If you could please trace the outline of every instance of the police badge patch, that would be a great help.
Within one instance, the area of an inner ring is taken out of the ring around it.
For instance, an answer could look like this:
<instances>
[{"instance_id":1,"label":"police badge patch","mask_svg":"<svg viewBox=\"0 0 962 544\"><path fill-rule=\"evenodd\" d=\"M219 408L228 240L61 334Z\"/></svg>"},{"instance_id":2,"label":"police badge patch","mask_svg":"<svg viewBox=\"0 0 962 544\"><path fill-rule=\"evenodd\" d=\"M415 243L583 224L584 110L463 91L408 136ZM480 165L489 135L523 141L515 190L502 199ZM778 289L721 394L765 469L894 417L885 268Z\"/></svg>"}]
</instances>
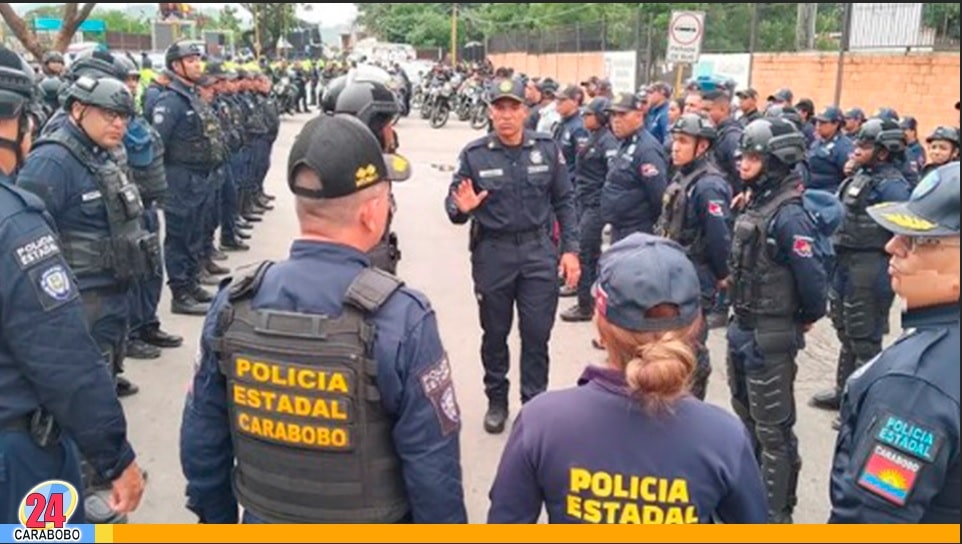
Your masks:
<instances>
[{"instance_id":1,"label":"police badge patch","mask_svg":"<svg viewBox=\"0 0 962 544\"><path fill-rule=\"evenodd\" d=\"M77 298L79 294L67 269L61 263L45 268L37 268L28 272L40 303L44 311L52 311Z\"/></svg>"},{"instance_id":2,"label":"police badge patch","mask_svg":"<svg viewBox=\"0 0 962 544\"><path fill-rule=\"evenodd\" d=\"M540 150L533 150L530 156L531 162L535 165L540 165L544 163L544 159L543 155Z\"/></svg>"},{"instance_id":3,"label":"police badge patch","mask_svg":"<svg viewBox=\"0 0 962 544\"><path fill-rule=\"evenodd\" d=\"M440 425L442 436L448 436L460 430L460 414L454 390L450 366L446 354L438 362L424 371L419 377L423 391L432 404Z\"/></svg>"}]
</instances>

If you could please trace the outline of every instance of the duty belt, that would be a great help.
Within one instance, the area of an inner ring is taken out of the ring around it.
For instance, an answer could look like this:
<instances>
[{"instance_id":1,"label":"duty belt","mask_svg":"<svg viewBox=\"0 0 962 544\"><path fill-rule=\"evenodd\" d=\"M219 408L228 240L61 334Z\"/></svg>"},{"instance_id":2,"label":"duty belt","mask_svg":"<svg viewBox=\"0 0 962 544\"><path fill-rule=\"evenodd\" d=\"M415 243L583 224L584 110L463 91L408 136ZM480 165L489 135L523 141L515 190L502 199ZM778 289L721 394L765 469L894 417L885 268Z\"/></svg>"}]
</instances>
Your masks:
<instances>
[{"instance_id":1,"label":"duty belt","mask_svg":"<svg viewBox=\"0 0 962 544\"><path fill-rule=\"evenodd\" d=\"M548 234L546 230L540 229L517 232L504 232L483 230L481 238L501 241L512 242L518 245L547 238Z\"/></svg>"},{"instance_id":2,"label":"duty belt","mask_svg":"<svg viewBox=\"0 0 962 544\"><path fill-rule=\"evenodd\" d=\"M28 416L22 416L11 420L0 423L0 431L5 432L16 432L29 433L31 426L31 418Z\"/></svg>"}]
</instances>

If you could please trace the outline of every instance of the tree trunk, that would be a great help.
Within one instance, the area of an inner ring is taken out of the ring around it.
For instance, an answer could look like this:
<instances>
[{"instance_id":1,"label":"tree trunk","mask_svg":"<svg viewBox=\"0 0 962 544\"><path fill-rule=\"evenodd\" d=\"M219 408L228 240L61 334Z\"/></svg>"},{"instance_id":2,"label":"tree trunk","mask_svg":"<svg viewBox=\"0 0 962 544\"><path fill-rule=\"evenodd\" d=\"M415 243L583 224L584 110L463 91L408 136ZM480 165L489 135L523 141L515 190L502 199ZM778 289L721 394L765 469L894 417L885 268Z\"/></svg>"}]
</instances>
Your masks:
<instances>
[{"instance_id":1,"label":"tree trunk","mask_svg":"<svg viewBox=\"0 0 962 544\"><path fill-rule=\"evenodd\" d=\"M63 52L68 48L79 27L86 19L98 3L86 3L78 10L78 3L66 3L64 9L63 18L63 24L54 45L55 50Z\"/></svg>"},{"instance_id":2,"label":"tree trunk","mask_svg":"<svg viewBox=\"0 0 962 544\"><path fill-rule=\"evenodd\" d=\"M38 62L41 60L44 53L44 48L40 43L33 32L29 29L26 21L15 12L10 3L0 3L0 14L12 32L21 43L27 51L31 53Z\"/></svg>"}]
</instances>

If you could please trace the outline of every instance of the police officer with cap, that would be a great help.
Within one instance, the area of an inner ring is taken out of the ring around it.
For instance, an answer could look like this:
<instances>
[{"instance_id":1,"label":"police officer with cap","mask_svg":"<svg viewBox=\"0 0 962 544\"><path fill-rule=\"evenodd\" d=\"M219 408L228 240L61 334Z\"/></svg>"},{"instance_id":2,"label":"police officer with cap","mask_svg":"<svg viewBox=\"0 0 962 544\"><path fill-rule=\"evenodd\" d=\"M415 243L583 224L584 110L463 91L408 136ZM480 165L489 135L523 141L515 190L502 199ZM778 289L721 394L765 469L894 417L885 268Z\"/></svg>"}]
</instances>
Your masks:
<instances>
[{"instance_id":1,"label":"police officer with cap","mask_svg":"<svg viewBox=\"0 0 962 544\"><path fill-rule=\"evenodd\" d=\"M904 132L907 144L906 153L906 160L911 168L919 175L927 164L926 151L919 138L918 131L918 121L915 117L907 116L900 121L900 125Z\"/></svg>"},{"instance_id":2,"label":"police officer with cap","mask_svg":"<svg viewBox=\"0 0 962 544\"><path fill-rule=\"evenodd\" d=\"M726 288L730 273L728 263L731 247L731 187L712 159L712 148L718 135L716 129L707 118L693 114L683 114L670 130L673 138L672 160L677 173L665 193L663 210L656 233L678 243L686 249L697 270L701 286L701 302L706 315L713 311L720 288ZM700 347L698 351L698 363L691 392L702 401L706 397L708 380L712 372L708 351L705 346L708 336L708 328L704 327L700 334Z\"/></svg>"},{"instance_id":3,"label":"police officer with cap","mask_svg":"<svg viewBox=\"0 0 962 544\"><path fill-rule=\"evenodd\" d=\"M877 205L868 212L879 225L895 235L885 249L891 256L890 268L893 288L905 305L902 337L850 379L842 403L842 427L838 438L831 477L832 523L887 524L960 524L959 404L960 314L960 167L957 161L926 176L907 203Z\"/></svg>"},{"instance_id":4,"label":"police officer with cap","mask_svg":"<svg viewBox=\"0 0 962 544\"><path fill-rule=\"evenodd\" d=\"M734 228L730 267L732 274L730 282L734 318L728 330L728 372L733 408L753 436L768 495L768 518L771 523L791 523L801 462L793 429L796 419L794 385L797 369L795 358L804 345L804 336L826 313L827 272L813 251L818 232L814 221L803 207L800 180L793 169L806 155L805 136L786 120L765 118L754 122L746 128L741 143L741 176L747 187L747 203L739 212Z\"/></svg>"},{"instance_id":5,"label":"police officer with cap","mask_svg":"<svg viewBox=\"0 0 962 544\"><path fill-rule=\"evenodd\" d=\"M211 173L220 163L216 149L222 143L215 140L220 129L215 115L203 115L211 108L202 102L196 87L204 73L201 58L203 51L198 42L182 40L174 43L167 50L165 56L166 67L173 76L170 84L162 93L153 109L151 121L164 142L169 196L165 205L166 232L164 242L164 252L169 286L172 292L171 312L175 314L192 315L205 315L213 296L199 285L201 267L199 251L203 243L203 213Z\"/></svg>"},{"instance_id":6,"label":"police officer with cap","mask_svg":"<svg viewBox=\"0 0 962 544\"><path fill-rule=\"evenodd\" d=\"M608 112L615 137L621 141L621 149L612 161L602 195L602 215L605 221L612 226L612 238L615 243L635 232L652 233L662 211L664 192L668 184L668 162L664 148L644 127L644 117L639 99L633 93L621 93L612 102Z\"/></svg>"},{"instance_id":7,"label":"police officer with cap","mask_svg":"<svg viewBox=\"0 0 962 544\"><path fill-rule=\"evenodd\" d=\"M601 195L609 170L610 161L619 153L620 144L611 131L609 125L608 110L611 102L605 97L596 97L587 105L582 114L584 125L590 134L587 143L577 154L574 175L574 181L579 217L581 277L577 290L577 303L560 315L564 322L587 322L593 320L594 308L592 289L597 278L597 265L602 253L603 237L605 221L601 213Z\"/></svg>"},{"instance_id":8,"label":"police officer with cap","mask_svg":"<svg viewBox=\"0 0 962 544\"><path fill-rule=\"evenodd\" d=\"M446 202L446 211L453 224L462 225L471 222L470 245L472 256L473 276L483 331L481 356L485 371L484 381L489 407L484 423L487 432L497 434L503 432L508 416L509 382L507 378L510 363L507 343L515 308L518 309L521 340L521 401L525 404L547 389L549 369L548 345L555 319L559 299L558 282L559 272L569 287L576 287L581 275L574 193L561 150L548 134L524 130L524 122L528 115L522 82L503 78L496 83L489 109L494 122L495 132L468 144L461 154ZM550 238L553 219L560 223L560 249Z\"/></svg>"},{"instance_id":9,"label":"police officer with cap","mask_svg":"<svg viewBox=\"0 0 962 544\"><path fill-rule=\"evenodd\" d=\"M577 156L587 143L589 138L589 133L580 114L584 99L584 93L580 87L570 85L557 95L556 102L556 110L561 120L555 128L554 138L562 150L570 177L574 181L577 162Z\"/></svg>"},{"instance_id":10,"label":"police officer with cap","mask_svg":"<svg viewBox=\"0 0 962 544\"><path fill-rule=\"evenodd\" d=\"M749 88L741 91L736 92L736 96L739 100L739 108L742 114L738 120L742 127L746 127L756 120L761 119L763 115L758 109L758 92L754 89Z\"/></svg>"},{"instance_id":11,"label":"police officer with cap","mask_svg":"<svg viewBox=\"0 0 962 544\"><path fill-rule=\"evenodd\" d=\"M807 188L827 191L833 193L837 192L838 188L846 178L845 167L854 149L853 143L842 131L844 120L841 110L834 106L830 106L815 118L818 139L812 145L808 154L810 177L806 184Z\"/></svg>"},{"instance_id":12,"label":"police officer with cap","mask_svg":"<svg viewBox=\"0 0 962 544\"><path fill-rule=\"evenodd\" d=\"M45 481L62 479L82 492L83 486L78 449L102 480L111 482L113 509L125 514L137 508L145 485L126 435L126 422L99 347L90 335L76 279L71 271L43 202L31 193L14 186L13 174L18 170L32 141L23 110L33 94L33 76L22 70L19 55L0 46L0 252L0 313L4 316L0 330L0 455L4 460L5 476L0 484L0 522L8 524L19 524L21 501L32 488ZM70 523L85 523L84 503L80 500Z\"/></svg>"},{"instance_id":13,"label":"police officer with cap","mask_svg":"<svg viewBox=\"0 0 962 544\"><path fill-rule=\"evenodd\" d=\"M385 153L394 153L399 146L397 134L393 127L394 122L402 112L393 92L382 83L375 81L356 80L339 91L336 88L333 92L340 92L336 97L328 97L328 100L335 100L334 113L355 116L370 129L377 139ZM385 239L373 249L369 256L376 267L396 275L401 256L397 234L390 230L394 215L392 206L392 211L385 234Z\"/></svg>"},{"instance_id":14,"label":"police officer with cap","mask_svg":"<svg viewBox=\"0 0 962 544\"><path fill-rule=\"evenodd\" d=\"M306 124L290 153L289 180L302 232L287 261L261 264L235 280L217 296L203 330L200 358L185 407L181 431L181 461L187 481L188 508L204 523L225 524L238 522L238 504L244 508L244 523L311 524L466 523L459 451L460 416L447 357L441 342L435 314L426 298L391 275L372 267L365 254L382 239L391 206L391 181L404 181L411 175L406 159L384 155L370 131L354 117L322 115ZM309 401L311 411L293 411L289 400Z\"/></svg>"},{"instance_id":15,"label":"police officer with cap","mask_svg":"<svg viewBox=\"0 0 962 544\"><path fill-rule=\"evenodd\" d=\"M867 119L863 110L859 108L851 108L844 113L844 125L842 130L845 135L852 139L856 138L860 130L862 125Z\"/></svg>"},{"instance_id":16,"label":"police officer with cap","mask_svg":"<svg viewBox=\"0 0 962 544\"><path fill-rule=\"evenodd\" d=\"M822 410L837 410L845 383L855 370L873 359L881 350L884 336L888 333L891 307L894 297L888 278L888 265L884 249L891 239L891 234L876 224L868 214L868 209L876 204L907 201L912 189L896 165L904 158L905 140L903 132L896 121L874 118L864 124L855 145L853 159L858 168L855 174L842 184L838 194L846 211L841 226L834 239L837 261L830 297L832 319L841 344L835 386L813 397L811 405Z\"/></svg>"},{"instance_id":17,"label":"police officer with cap","mask_svg":"<svg viewBox=\"0 0 962 544\"><path fill-rule=\"evenodd\" d=\"M750 440L738 420L721 409L700 402L689 395L688 386L697 365L694 349L701 323L701 289L697 273L680 245L638 232L614 245L602 259L596 291L597 328L608 355L605 365L588 367L576 388L548 393L525 406L509 438L490 495L489 523L536 523L544 507L552 524L695 524L699 523L758 524L766 522L765 492ZM628 485L642 476L656 485ZM624 487L603 485L624 480Z\"/></svg>"},{"instance_id":18,"label":"police officer with cap","mask_svg":"<svg viewBox=\"0 0 962 544\"><path fill-rule=\"evenodd\" d=\"M115 376L122 374L130 316L127 297L132 284L155 272L162 265L158 237L143 228L144 206L137 186L128 180L126 173L112 158L111 151L122 145L128 122L135 112L134 99L124 84L113 78L93 79L82 75L71 87L64 105L71 117L62 128L34 143L33 149L17 179L18 185L36 194L44 202L60 233L64 256L77 277L92 334L110 365ZM122 396L136 395L138 388L125 379L117 376L117 393Z\"/></svg>"},{"instance_id":19,"label":"police officer with cap","mask_svg":"<svg viewBox=\"0 0 962 544\"><path fill-rule=\"evenodd\" d=\"M941 126L936 128L926 141L929 147L928 163L922 171L923 178L927 176L933 171L951 162L957 162L960 158L960 136L959 129L955 127Z\"/></svg>"}]
</instances>

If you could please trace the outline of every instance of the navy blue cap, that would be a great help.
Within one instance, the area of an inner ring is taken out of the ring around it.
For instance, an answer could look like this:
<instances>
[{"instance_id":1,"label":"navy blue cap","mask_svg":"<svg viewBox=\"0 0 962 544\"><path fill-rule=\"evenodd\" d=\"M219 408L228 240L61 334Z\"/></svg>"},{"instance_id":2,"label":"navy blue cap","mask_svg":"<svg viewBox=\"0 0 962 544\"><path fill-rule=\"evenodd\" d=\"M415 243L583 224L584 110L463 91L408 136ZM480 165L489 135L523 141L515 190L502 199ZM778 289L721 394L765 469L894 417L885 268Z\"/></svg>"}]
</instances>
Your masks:
<instances>
[{"instance_id":1,"label":"navy blue cap","mask_svg":"<svg viewBox=\"0 0 962 544\"><path fill-rule=\"evenodd\" d=\"M517 79L501 79L494 82L492 95L490 101L492 104L503 99L507 99L522 103L526 103L525 94L525 87L521 80Z\"/></svg>"},{"instance_id":2,"label":"navy blue cap","mask_svg":"<svg viewBox=\"0 0 962 544\"><path fill-rule=\"evenodd\" d=\"M701 290L698 276L694 266L682 247L669 240L642 233L636 233L615 244L602 256L599 267L599 279L594 289L598 314L616 326L633 332L653 332L680 329L690 326L699 316L701 311ZM670 318L654 318L647 316L649 310L662 305L671 305L678 308L680 315Z\"/></svg>"},{"instance_id":3,"label":"navy blue cap","mask_svg":"<svg viewBox=\"0 0 962 544\"><path fill-rule=\"evenodd\" d=\"M822 113L815 117L816 121L831 123L842 123L844 120L844 115L840 108L833 106L828 106Z\"/></svg>"},{"instance_id":4,"label":"navy blue cap","mask_svg":"<svg viewBox=\"0 0 962 544\"><path fill-rule=\"evenodd\" d=\"M863 110L856 107L849 110L845 112L844 117L846 119L853 119L862 120L862 121L866 120L866 116Z\"/></svg>"},{"instance_id":5,"label":"navy blue cap","mask_svg":"<svg viewBox=\"0 0 962 544\"><path fill-rule=\"evenodd\" d=\"M630 93L618 93L611 102L608 107L607 111L612 112L621 112L621 113L639 110L641 106L641 100L636 94Z\"/></svg>"},{"instance_id":6,"label":"navy blue cap","mask_svg":"<svg viewBox=\"0 0 962 544\"><path fill-rule=\"evenodd\" d=\"M790 89L784 88L779 90L767 99L772 102L787 103L789 104L793 102L794 98L793 92Z\"/></svg>"},{"instance_id":7,"label":"navy blue cap","mask_svg":"<svg viewBox=\"0 0 962 544\"><path fill-rule=\"evenodd\" d=\"M908 202L882 204L869 209L868 212L877 223L887 230L899 235L922 237L941 237L958 236L960 232L960 162L954 162L935 170L919 183Z\"/></svg>"},{"instance_id":8,"label":"navy blue cap","mask_svg":"<svg viewBox=\"0 0 962 544\"><path fill-rule=\"evenodd\" d=\"M901 120L900 125L903 130L918 130L918 122L916 118L910 116L906 116Z\"/></svg>"}]
</instances>

